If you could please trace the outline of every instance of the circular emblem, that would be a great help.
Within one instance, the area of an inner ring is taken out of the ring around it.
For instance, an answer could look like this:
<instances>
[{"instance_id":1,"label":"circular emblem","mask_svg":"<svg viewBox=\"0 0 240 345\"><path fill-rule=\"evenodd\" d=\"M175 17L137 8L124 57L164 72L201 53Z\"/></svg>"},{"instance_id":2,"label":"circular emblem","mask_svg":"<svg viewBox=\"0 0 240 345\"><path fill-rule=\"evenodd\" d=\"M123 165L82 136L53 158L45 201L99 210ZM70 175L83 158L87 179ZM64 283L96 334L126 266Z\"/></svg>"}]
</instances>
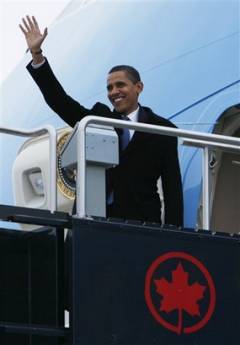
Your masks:
<instances>
[{"instance_id":1,"label":"circular emblem","mask_svg":"<svg viewBox=\"0 0 240 345\"><path fill-rule=\"evenodd\" d=\"M76 188L76 173L75 169L62 168L62 164L61 157L60 153L63 146L66 141L71 133L71 131L67 129L59 138L57 144L57 185L62 194L68 198L72 200L75 198Z\"/></svg>"},{"instance_id":2,"label":"circular emblem","mask_svg":"<svg viewBox=\"0 0 240 345\"><path fill-rule=\"evenodd\" d=\"M184 252L170 252L160 256L150 265L145 278L145 299L150 312L156 321L169 330L178 334L189 334L197 331L206 325L214 312L216 299L216 293L214 283L212 278L206 267L196 258Z\"/></svg>"}]
</instances>

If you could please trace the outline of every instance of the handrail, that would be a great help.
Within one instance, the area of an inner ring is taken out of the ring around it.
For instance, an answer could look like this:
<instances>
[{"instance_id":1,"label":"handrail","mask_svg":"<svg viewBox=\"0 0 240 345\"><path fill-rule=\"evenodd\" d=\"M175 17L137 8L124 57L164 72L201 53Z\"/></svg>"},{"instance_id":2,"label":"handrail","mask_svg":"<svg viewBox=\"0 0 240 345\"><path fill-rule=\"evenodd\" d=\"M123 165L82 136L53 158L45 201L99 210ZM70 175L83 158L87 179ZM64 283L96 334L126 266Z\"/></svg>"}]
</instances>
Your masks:
<instances>
[{"instance_id":1,"label":"handrail","mask_svg":"<svg viewBox=\"0 0 240 345\"><path fill-rule=\"evenodd\" d=\"M11 135L26 137L37 137L47 133L49 134L49 154L50 158L49 171L50 180L49 193L48 206L49 210L53 213L56 209L57 201L56 176L56 151L57 139L56 130L52 125L47 125L40 128L32 129L31 130L0 127L0 133Z\"/></svg>"},{"instance_id":2,"label":"handrail","mask_svg":"<svg viewBox=\"0 0 240 345\"><path fill-rule=\"evenodd\" d=\"M103 117L91 116L85 116L79 123L77 133L77 162L81 169L77 169L77 186L76 190L77 196L77 216L80 218L87 218L86 211L86 155L85 146L86 142L85 135L86 128L90 123L112 126L119 128L127 128L143 132L166 135L183 138L186 142L186 144L190 143L195 146L204 146L203 155L203 228L209 231L209 192L208 169L208 151L209 147L215 147L232 151L240 151L240 139L238 138L215 134L208 134L200 132L160 126L129 121L117 120Z\"/></svg>"}]
</instances>

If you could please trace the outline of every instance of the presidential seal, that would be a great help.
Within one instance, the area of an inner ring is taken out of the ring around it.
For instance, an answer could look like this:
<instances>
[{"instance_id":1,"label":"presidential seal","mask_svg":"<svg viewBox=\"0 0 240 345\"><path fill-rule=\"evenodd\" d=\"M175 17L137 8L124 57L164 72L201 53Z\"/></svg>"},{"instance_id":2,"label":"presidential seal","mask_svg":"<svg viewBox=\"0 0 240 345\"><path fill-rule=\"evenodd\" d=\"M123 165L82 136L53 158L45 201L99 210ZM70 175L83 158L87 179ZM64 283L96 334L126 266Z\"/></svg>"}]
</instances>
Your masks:
<instances>
[{"instance_id":1,"label":"presidential seal","mask_svg":"<svg viewBox=\"0 0 240 345\"><path fill-rule=\"evenodd\" d=\"M76 190L76 169L63 168L62 165L61 157L60 153L63 146L68 138L71 134L71 131L72 130L68 129L61 133L58 139L57 146L57 185L61 193L69 199L73 200L75 198Z\"/></svg>"}]
</instances>

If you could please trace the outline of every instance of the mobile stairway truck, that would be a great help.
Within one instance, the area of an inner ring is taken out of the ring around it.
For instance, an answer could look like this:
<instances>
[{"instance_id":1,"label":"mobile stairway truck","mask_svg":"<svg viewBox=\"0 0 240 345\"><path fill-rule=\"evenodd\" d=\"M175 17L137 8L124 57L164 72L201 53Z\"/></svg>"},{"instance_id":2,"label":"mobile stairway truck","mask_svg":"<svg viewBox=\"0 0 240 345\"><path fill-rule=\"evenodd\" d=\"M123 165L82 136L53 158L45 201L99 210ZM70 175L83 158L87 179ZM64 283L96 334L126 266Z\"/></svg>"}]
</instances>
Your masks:
<instances>
[{"instance_id":1,"label":"mobile stairway truck","mask_svg":"<svg viewBox=\"0 0 240 345\"><path fill-rule=\"evenodd\" d=\"M80 166L77 170L77 214L72 216L65 212L56 211L56 131L50 126L31 131L1 128L0 132L11 135L34 136L49 134L50 140L49 186L45 186L48 210L31 207L0 205L0 215L3 226L0 230L0 345L54 345L58 344L85 345L237 345L239 341L240 316L240 259L240 234L216 232L209 229L208 149L212 147L235 151L239 150L239 139L216 135L134 123L125 125L122 121L96 118L91 116L82 120L64 146L60 157L65 168ZM181 229L171 226L118 219L106 219L105 214L105 169L118 163L118 144L115 132L108 126L121 127L127 126L140 131L178 136L182 138L182 144L203 147L203 229ZM29 196L26 184L26 172L19 175L19 188ZM35 224L35 230L24 230L24 224ZM63 242L67 229L71 244ZM66 308L69 313L69 323L65 322Z\"/></svg>"}]
</instances>

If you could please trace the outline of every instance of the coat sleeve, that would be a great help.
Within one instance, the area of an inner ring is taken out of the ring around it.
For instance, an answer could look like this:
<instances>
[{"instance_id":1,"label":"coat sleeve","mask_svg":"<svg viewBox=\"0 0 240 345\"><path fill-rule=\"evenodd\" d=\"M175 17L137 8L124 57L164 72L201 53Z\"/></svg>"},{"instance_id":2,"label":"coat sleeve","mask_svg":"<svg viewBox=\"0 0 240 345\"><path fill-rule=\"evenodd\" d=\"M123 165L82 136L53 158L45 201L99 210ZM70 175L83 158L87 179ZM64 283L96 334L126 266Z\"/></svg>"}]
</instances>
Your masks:
<instances>
[{"instance_id":1,"label":"coat sleeve","mask_svg":"<svg viewBox=\"0 0 240 345\"><path fill-rule=\"evenodd\" d=\"M45 63L37 69L33 68L31 62L27 65L27 69L34 80L38 86L46 102L52 110L58 114L64 121L72 127L85 116L90 115L104 116L108 116L111 111L107 106L101 103L96 103L91 109L87 109L67 94L55 76L46 58Z\"/></svg>"},{"instance_id":2,"label":"coat sleeve","mask_svg":"<svg viewBox=\"0 0 240 345\"><path fill-rule=\"evenodd\" d=\"M183 197L182 182L179 163L178 155L177 142L177 138L173 137L166 137L166 145L164 159L161 176L162 178L162 185L164 197L165 213L165 224L170 224L178 226L178 227L183 226Z\"/></svg>"}]
</instances>

